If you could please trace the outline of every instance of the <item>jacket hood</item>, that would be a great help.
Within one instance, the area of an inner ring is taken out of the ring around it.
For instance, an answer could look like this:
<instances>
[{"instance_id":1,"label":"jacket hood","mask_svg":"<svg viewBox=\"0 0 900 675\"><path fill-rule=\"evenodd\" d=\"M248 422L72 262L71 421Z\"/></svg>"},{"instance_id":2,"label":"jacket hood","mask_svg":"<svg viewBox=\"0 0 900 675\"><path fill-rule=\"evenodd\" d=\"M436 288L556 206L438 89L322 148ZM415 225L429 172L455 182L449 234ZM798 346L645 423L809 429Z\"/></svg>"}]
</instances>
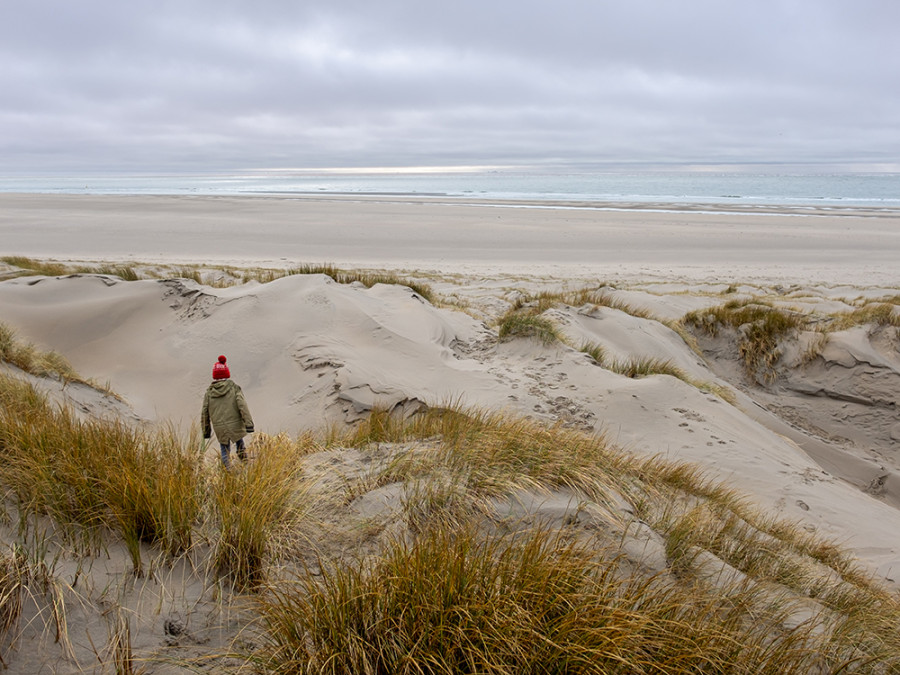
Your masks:
<instances>
[{"instance_id":1,"label":"jacket hood","mask_svg":"<svg viewBox=\"0 0 900 675\"><path fill-rule=\"evenodd\" d=\"M209 393L211 397L220 397L226 395L231 390L234 385L233 381L229 379L220 379L212 382L209 387Z\"/></svg>"}]
</instances>

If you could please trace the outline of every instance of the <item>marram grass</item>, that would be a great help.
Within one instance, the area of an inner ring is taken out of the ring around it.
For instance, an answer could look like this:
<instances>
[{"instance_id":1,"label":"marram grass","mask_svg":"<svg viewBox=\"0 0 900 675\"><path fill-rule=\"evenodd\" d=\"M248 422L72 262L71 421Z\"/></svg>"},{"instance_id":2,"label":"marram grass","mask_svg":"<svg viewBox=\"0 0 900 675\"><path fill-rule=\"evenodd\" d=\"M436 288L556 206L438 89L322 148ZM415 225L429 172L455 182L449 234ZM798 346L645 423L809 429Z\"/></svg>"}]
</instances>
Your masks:
<instances>
[{"instance_id":1,"label":"marram grass","mask_svg":"<svg viewBox=\"0 0 900 675\"><path fill-rule=\"evenodd\" d=\"M436 302L435 293L428 284L391 272L378 272L345 270L330 264L304 264L287 268L265 268L259 267L240 269L231 267L217 268L218 276L199 265L185 265L152 269L143 274L133 266L125 265L67 263L34 259L22 256L3 256L0 261L19 269L19 275L64 276L74 274L99 274L119 277L125 281L172 276L218 287L225 287L248 282L268 283L287 276L314 274L324 274L340 284L360 283L369 288L377 284L401 285L409 287L413 292L430 303Z\"/></svg>"},{"instance_id":2,"label":"marram grass","mask_svg":"<svg viewBox=\"0 0 900 675\"><path fill-rule=\"evenodd\" d=\"M713 336L717 335L720 327L726 326L739 331L737 346L746 374L752 378L760 377L769 382L775 377L775 366L781 356L780 341L804 326L804 320L798 313L774 307L769 302L754 298L749 300L735 300L716 307L690 312L684 318L685 323L696 327L706 333Z\"/></svg>"},{"instance_id":3,"label":"marram grass","mask_svg":"<svg viewBox=\"0 0 900 675\"><path fill-rule=\"evenodd\" d=\"M630 378L640 378L655 375L667 375L677 378L701 391L711 393L732 405L736 403L736 397L732 390L716 383L701 380L692 376L669 360L656 357L648 357L634 356L622 359L611 359L607 357L605 350L602 346L591 342L586 342L580 347L580 351L589 355L597 365Z\"/></svg>"},{"instance_id":4,"label":"marram grass","mask_svg":"<svg viewBox=\"0 0 900 675\"><path fill-rule=\"evenodd\" d=\"M26 519L33 515L50 516L71 540L90 545L98 541L105 528L120 533L129 548L136 573L141 574L140 544L153 543L174 556L190 547L192 530L200 509L198 458L170 432L142 430L117 421L80 419L67 407L55 407L17 379L0 375L0 447L5 459L0 465L0 481L13 495L21 518Z\"/></svg>"},{"instance_id":5,"label":"marram grass","mask_svg":"<svg viewBox=\"0 0 900 675\"><path fill-rule=\"evenodd\" d=\"M518 310L511 310L499 320L498 335L501 340L524 337L534 338L547 345L560 341L561 336L559 331L550 320L545 317Z\"/></svg>"},{"instance_id":6,"label":"marram grass","mask_svg":"<svg viewBox=\"0 0 900 675\"><path fill-rule=\"evenodd\" d=\"M633 602L641 609L652 609L658 587L671 592L669 610L681 616L652 640L702 644L692 656L672 656L666 645L635 661L599 662L603 669L575 665L576 656L554 654L570 666L566 672L697 672L752 673L889 672L900 666L900 637L892 627L900 617L900 602L857 565L845 549L811 534L798 525L771 517L735 491L712 479L695 465L629 457L600 438L492 413L433 410L402 422L379 410L354 433L356 442L438 442L432 449L417 447L415 469L443 477L434 494L422 489L427 517L416 521L418 534L441 530L446 554L463 566L466 560L445 543L457 535L457 528L479 510L459 509L460 502L507 494L516 489L573 489L601 503L610 491L631 502L635 514L666 539L671 575L651 578L625 575L615 597L639 588ZM459 640L490 653L464 654L443 662L447 650L424 653L413 663L389 660L409 647L408 643L383 645L377 632L384 622L394 621L380 604L367 605L376 584L393 583L393 576L415 568L407 557L398 569L361 565L324 576L321 586L306 578L290 592L281 586L264 612L274 622L266 638L273 641L260 657L266 664L264 672L291 672L297 662L280 660L288 651L305 664L303 672L412 672L470 672L473 662L488 672L531 672L512 656L499 657L491 636L466 637L471 624L446 628ZM694 578L693 566L700 552L741 573L725 589ZM483 608L484 600L462 600L434 621L441 626ZM316 634L316 626L328 621L350 622L358 631L351 636L333 627ZM622 640L648 641L648 636L624 628ZM406 556L422 539L394 542ZM338 653L341 667L334 670L320 655ZM297 642L286 645L280 632L289 623ZM722 642L742 645L738 650L717 652ZM730 632L719 633L723 616ZM347 665L351 653L363 659ZM610 556L593 563L608 566ZM362 630L369 616L375 625ZM473 578L467 567L462 579ZM428 585L425 578L410 583ZM576 617L588 611L578 607ZM576 654L587 648L577 644Z\"/></svg>"},{"instance_id":7,"label":"marram grass","mask_svg":"<svg viewBox=\"0 0 900 675\"><path fill-rule=\"evenodd\" d=\"M773 673L891 673L900 668L900 602L860 570L845 550L755 507L742 496L690 465L631 457L599 437L495 413L447 408L429 410L404 421L379 410L350 434L329 438L331 450L368 443L401 444L396 457L364 478L370 487L399 482L406 486L405 529L383 540L384 548L356 561L322 557L313 572L300 565L304 522L310 505L302 470L304 455L322 448L310 439L264 438L254 444L252 461L229 472L202 461L193 442L181 443L173 436L82 419L50 404L22 381L2 376L0 386L0 483L21 511L50 518L62 532L139 542L170 554L190 545L193 555L208 554L208 565L197 565L236 590L256 592L259 622L243 656L259 673ZM670 568L658 574L629 571L608 538L593 539L592 531L527 529L508 534L488 524L479 505L519 490L569 490L599 504L614 495L666 541ZM38 569L15 562L0 577L0 627L16 625L21 600ZM745 574L746 584L721 587L695 579L691 561L701 551ZM115 658L120 668L133 667L125 629Z\"/></svg>"},{"instance_id":8,"label":"marram grass","mask_svg":"<svg viewBox=\"0 0 900 675\"><path fill-rule=\"evenodd\" d=\"M51 375L65 381L71 380L82 381L72 366L62 355L56 352L39 350L35 345L17 337L16 332L6 324L0 322L0 361L9 363L28 373L38 376L44 376Z\"/></svg>"},{"instance_id":9,"label":"marram grass","mask_svg":"<svg viewBox=\"0 0 900 675\"><path fill-rule=\"evenodd\" d=\"M819 336L811 341L801 357L801 362L808 363L821 354L830 333L845 330L862 325L870 325L878 327L900 327L900 314L892 298L869 301L850 311L828 315L824 317L802 313L792 309L777 306L767 299L755 298L734 300L719 306L691 312L683 317L683 322L694 327L711 336L717 335L721 327L729 327L737 331L737 347L746 375L769 382L776 376L775 367L781 355L781 341L789 338L801 330L814 326Z\"/></svg>"},{"instance_id":10,"label":"marram grass","mask_svg":"<svg viewBox=\"0 0 900 675\"><path fill-rule=\"evenodd\" d=\"M46 276L61 276L73 274L99 274L119 277L126 281L138 280L141 276L132 266L103 264L93 265L80 264L80 265L34 259L22 256L4 256L0 260L11 266L19 268L21 276L41 275Z\"/></svg>"},{"instance_id":11,"label":"marram grass","mask_svg":"<svg viewBox=\"0 0 900 675\"><path fill-rule=\"evenodd\" d=\"M262 448L252 462L243 464L236 458L232 458L232 469L220 471L213 479L211 488L212 502L218 532L214 546L213 561L218 575L240 590L249 590L259 587L266 579L267 566L278 555L277 546L281 535L296 530L306 507L300 475L300 459L303 452L295 445L277 438Z\"/></svg>"},{"instance_id":12,"label":"marram grass","mask_svg":"<svg viewBox=\"0 0 900 675\"><path fill-rule=\"evenodd\" d=\"M871 302L849 312L842 314L833 315L833 322L827 326L827 330L843 330L865 324L873 324L877 326L887 326L900 327L900 314L895 303L883 302Z\"/></svg>"},{"instance_id":13,"label":"marram grass","mask_svg":"<svg viewBox=\"0 0 900 675\"><path fill-rule=\"evenodd\" d=\"M622 577L614 560L604 560L590 542L578 542L539 529L514 536L486 535L471 526L434 526L412 542L395 540L378 560L325 570L320 580L306 575L273 587L260 600L262 648L252 658L260 671L267 673L583 673L588 674L629 673L807 673L821 661L812 641L816 622L788 631L780 631L788 609L763 603L751 590L734 589L729 604L697 587L681 587L652 578Z\"/></svg>"}]
</instances>

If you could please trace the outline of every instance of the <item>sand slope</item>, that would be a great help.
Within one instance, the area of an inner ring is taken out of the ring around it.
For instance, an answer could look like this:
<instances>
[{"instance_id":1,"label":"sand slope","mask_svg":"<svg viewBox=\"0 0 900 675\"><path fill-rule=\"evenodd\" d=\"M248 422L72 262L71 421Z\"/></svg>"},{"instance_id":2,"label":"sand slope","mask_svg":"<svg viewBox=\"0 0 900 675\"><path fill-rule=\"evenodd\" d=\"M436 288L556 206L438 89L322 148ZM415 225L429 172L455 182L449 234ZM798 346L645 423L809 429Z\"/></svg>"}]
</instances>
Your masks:
<instances>
[{"instance_id":1,"label":"sand slope","mask_svg":"<svg viewBox=\"0 0 900 675\"><path fill-rule=\"evenodd\" d=\"M493 329L464 312L435 308L404 286L339 285L324 275L286 277L268 284L216 289L183 280L125 282L106 275L79 275L62 278L20 278L0 283L0 319L40 346L61 351L83 375L112 385L144 420L174 423L184 429L196 421L215 357L225 353L234 379L243 387L259 430L290 433L353 421L377 404L410 412L421 406L454 402L522 413L603 433L610 441L636 453L695 461L786 518L802 520L810 530L844 542L881 576L892 581L900 564L900 512L888 502L866 493L859 484L885 474L885 463L806 434L740 394L737 407L669 375L630 379L598 366L589 356L563 344L543 345L529 338L499 342ZM669 359L697 379L725 384L676 334L655 320L637 318L612 308L558 308L547 313L575 344L586 339L603 345L614 357L653 356ZM850 357L872 369L878 350L850 334L836 339L820 365L805 376L809 389L836 362ZM866 375L861 386L879 390L883 400L895 393L896 357L880 357L881 374ZM830 462L817 464L796 440L816 443ZM496 289L498 303L508 290Z\"/></svg>"}]
</instances>

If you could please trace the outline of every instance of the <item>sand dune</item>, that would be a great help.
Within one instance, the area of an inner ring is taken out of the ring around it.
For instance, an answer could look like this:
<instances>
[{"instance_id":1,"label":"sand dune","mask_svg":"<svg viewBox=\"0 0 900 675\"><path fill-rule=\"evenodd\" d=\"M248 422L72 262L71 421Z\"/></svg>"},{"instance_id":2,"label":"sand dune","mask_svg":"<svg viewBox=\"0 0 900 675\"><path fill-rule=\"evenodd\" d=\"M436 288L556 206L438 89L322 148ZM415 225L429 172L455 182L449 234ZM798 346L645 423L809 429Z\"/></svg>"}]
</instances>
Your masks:
<instances>
[{"instance_id":1,"label":"sand dune","mask_svg":"<svg viewBox=\"0 0 900 675\"><path fill-rule=\"evenodd\" d=\"M601 433L630 452L696 462L782 516L803 521L810 530L844 542L881 577L892 580L900 563L900 513L896 508L897 459L891 452L896 425L890 396L897 391L898 359L877 332L862 328L835 334L817 366L789 369L787 399L759 387L736 392L736 405L669 375L632 379L598 366L589 356L561 343L545 345L533 339L498 340L495 331L480 320L457 310L436 308L403 285L340 285L323 275L294 275L268 283L216 289L185 280L122 281L110 276L78 275L61 278L24 277L0 283L0 316L31 341L64 353L82 374L111 385L145 421L174 423L184 429L195 423L216 355L227 354L233 378L243 387L260 431L291 433L354 421L377 405L410 413L422 406L455 402L470 406L506 410ZM560 307L546 312L575 345L585 340L601 344L612 358L651 357L668 360L697 380L729 387L725 379L740 380L726 356L710 347L713 369L664 324L607 307ZM872 427L860 412L834 413L827 405L866 406L865 400L881 400L888 415ZM809 433L830 424L854 444ZM673 300L687 305L712 304L718 299L700 295L686 303L682 292ZM872 435L882 440L881 453L857 447ZM493 290L501 305L510 290ZM792 405L793 415L774 414ZM819 395L826 389L848 394ZM747 395L769 404L768 411ZM820 452L804 452L798 442ZM828 375L840 363L840 375Z\"/></svg>"},{"instance_id":2,"label":"sand dune","mask_svg":"<svg viewBox=\"0 0 900 675\"><path fill-rule=\"evenodd\" d=\"M837 327L835 317L858 311L866 299L893 299L890 310L897 316L899 231L897 214L888 210L758 209L716 211L681 205L634 205L617 210L573 203L557 210L526 203L489 204L424 198L291 197L209 198L0 195L0 254L129 264L152 278L132 282L107 274L17 277L15 265L0 266L0 321L37 346L64 354L80 374L119 393L122 401L82 384L29 375L0 364L85 417L109 417L140 425L171 425L185 434L197 421L215 357L225 353L234 379L243 387L261 436L352 425L378 405L408 416L427 406L460 405L501 411L600 435L629 454L693 462L742 492L755 505L847 547L864 567L896 589L900 583L900 422L900 336L895 324L869 320ZM132 647L140 655L218 665L247 624L203 564L184 559L137 580L123 542L112 540L96 560L61 554L54 570L69 595L71 644L53 643L42 619L24 623L10 672L80 672L108 658L117 613L107 613L114 593L116 612L132 616ZM373 471L398 453L428 451L422 446L324 449L303 458L321 530L309 551L339 561L374 552L378 542L402 531L408 483L369 484ZM494 499L497 521L576 523L590 531L608 530L628 563L652 574L670 574L665 539L635 515L627 500L613 487L600 505L570 491L521 491ZM756 299L810 320L779 341L780 357L766 377L747 374L739 354L744 325L711 336L693 328L699 354L672 325L691 311ZM397 271L430 284L438 300L434 305L403 285L340 284L319 273L228 286L245 266L288 267L301 261L328 261L347 267ZM498 337L497 319L514 306L537 307L537 294L582 289L601 291L609 303L553 301L538 312L555 326L565 341ZM644 359L666 362L676 374L631 378L618 373L621 364ZM703 550L714 584L743 573ZM178 278L180 264L201 263L204 283ZM382 528L377 538L357 536L375 524ZM183 672L174 661L151 672ZM602 364L579 349L589 342ZM205 460L214 467L217 453L207 448ZM191 553L203 561L206 542ZM163 555L147 546L146 561Z\"/></svg>"}]
</instances>

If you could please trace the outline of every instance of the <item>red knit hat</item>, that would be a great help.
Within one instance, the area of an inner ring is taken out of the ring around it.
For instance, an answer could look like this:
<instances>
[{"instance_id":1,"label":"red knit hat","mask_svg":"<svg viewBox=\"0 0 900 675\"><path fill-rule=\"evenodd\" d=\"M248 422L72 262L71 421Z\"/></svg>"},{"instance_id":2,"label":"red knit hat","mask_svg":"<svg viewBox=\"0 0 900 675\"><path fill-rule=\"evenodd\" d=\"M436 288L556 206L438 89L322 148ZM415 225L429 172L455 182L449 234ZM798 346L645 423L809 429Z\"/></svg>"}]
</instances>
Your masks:
<instances>
[{"instance_id":1,"label":"red knit hat","mask_svg":"<svg viewBox=\"0 0 900 675\"><path fill-rule=\"evenodd\" d=\"M223 355L219 355L217 363L214 364L212 371L212 376L214 380L230 378L230 371L226 364L226 357Z\"/></svg>"}]
</instances>

